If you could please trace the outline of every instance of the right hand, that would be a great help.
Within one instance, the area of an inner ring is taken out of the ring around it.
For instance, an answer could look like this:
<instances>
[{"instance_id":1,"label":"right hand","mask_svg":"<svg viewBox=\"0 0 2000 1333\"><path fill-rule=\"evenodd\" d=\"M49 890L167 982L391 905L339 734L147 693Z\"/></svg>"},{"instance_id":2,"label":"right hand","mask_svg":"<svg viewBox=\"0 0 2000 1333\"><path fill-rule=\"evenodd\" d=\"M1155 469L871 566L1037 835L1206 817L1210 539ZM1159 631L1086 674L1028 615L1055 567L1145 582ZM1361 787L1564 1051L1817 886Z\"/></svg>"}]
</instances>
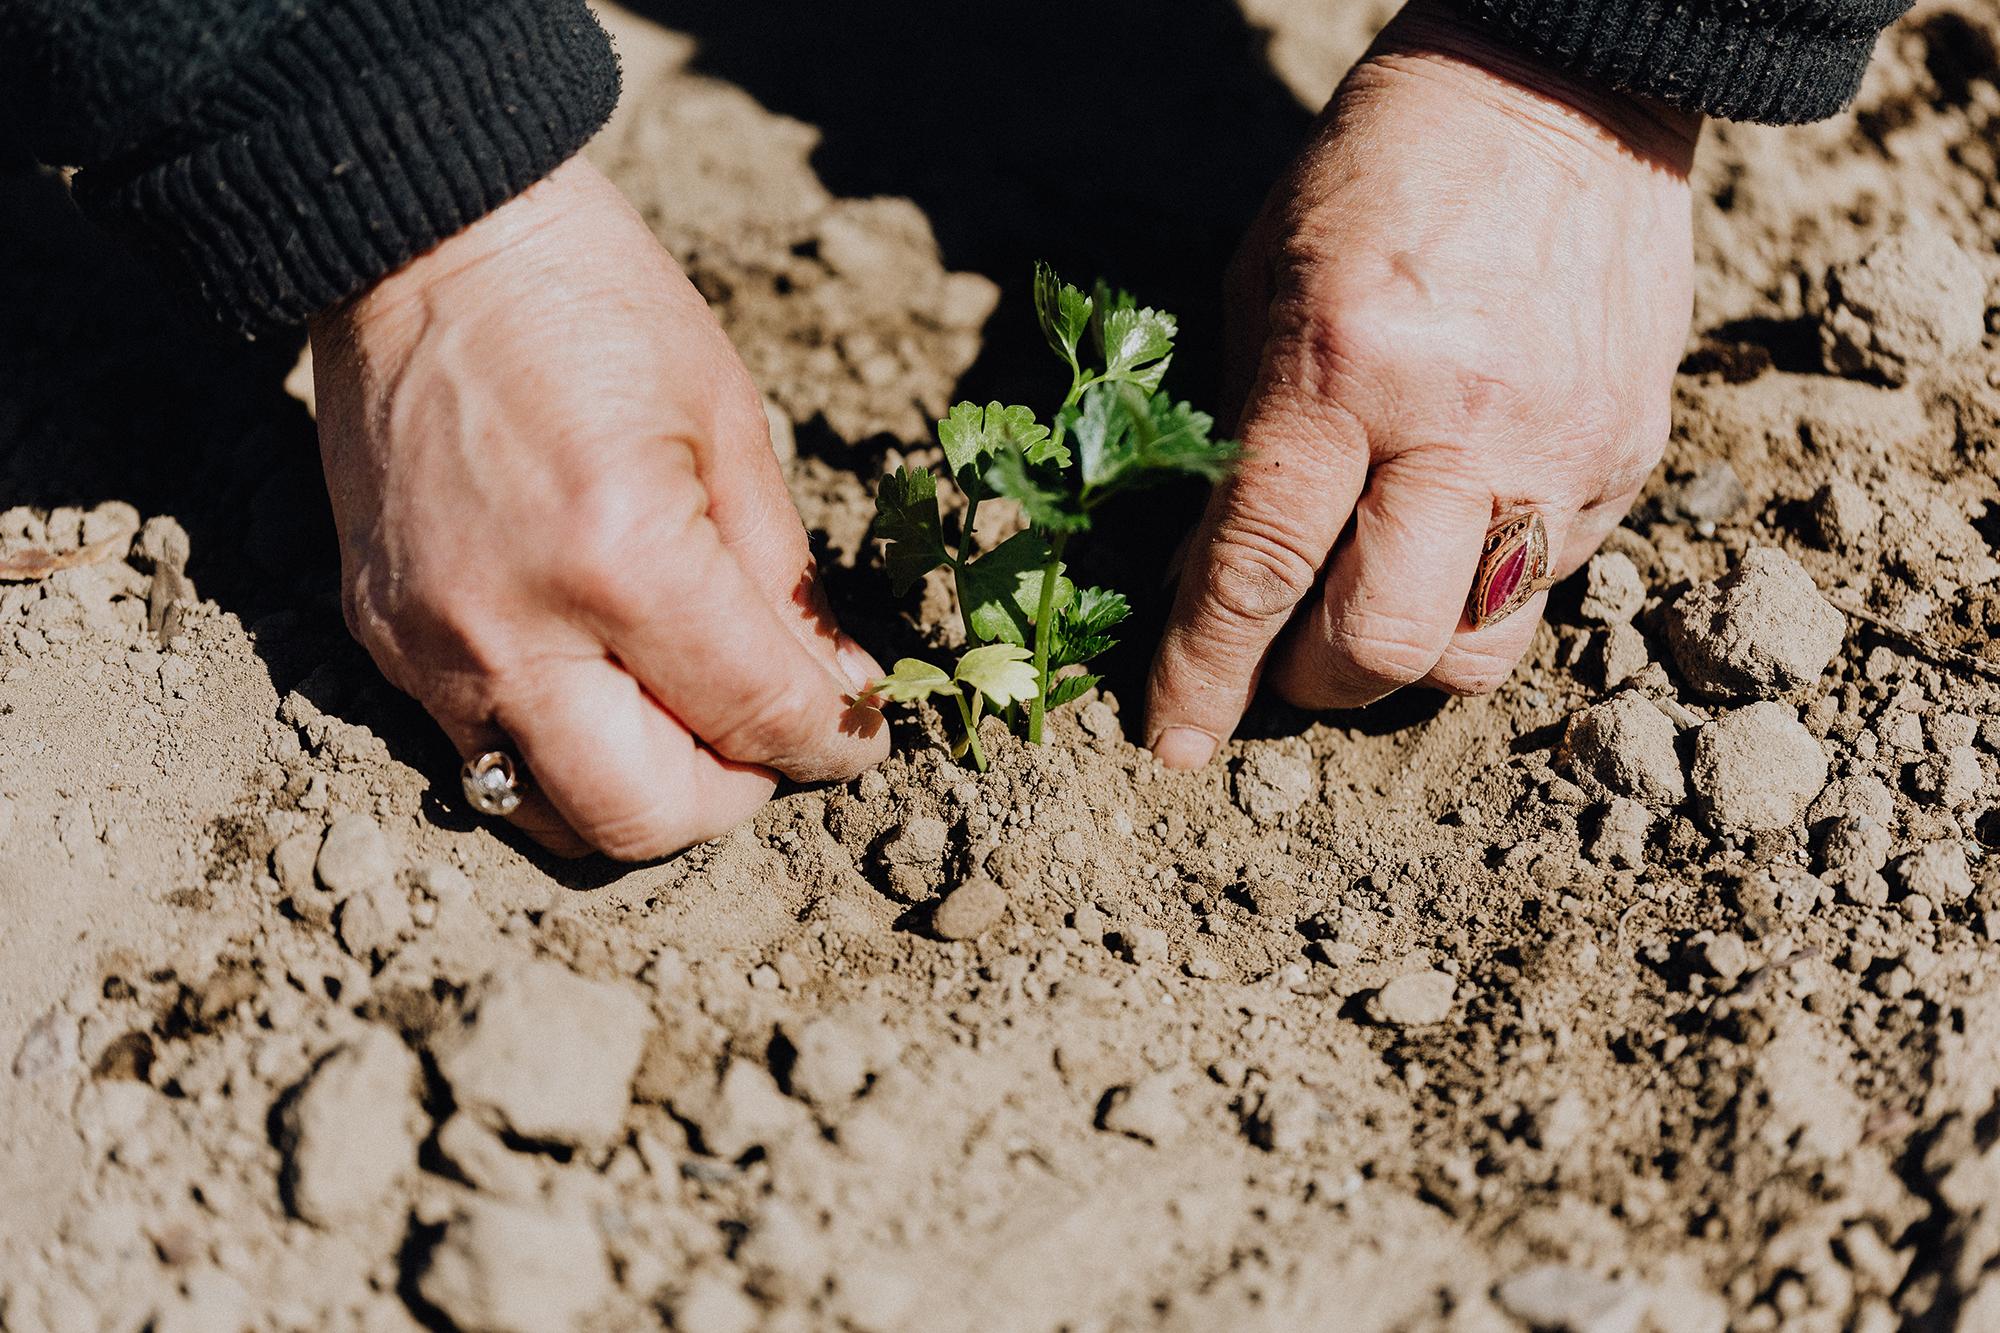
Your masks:
<instances>
[{"instance_id":1,"label":"right hand","mask_svg":"<svg viewBox=\"0 0 2000 1333\"><path fill-rule=\"evenodd\" d=\"M701 298L610 183L575 159L546 180L312 324L322 456L342 552L344 605L350 627L390 681L420 701L465 755L507 747L528 770L527 798L511 819L553 850L637 859L660 856L728 831L762 806L780 773L805 782L849 777L885 757L889 741L879 713L851 702L881 670L833 621L774 453L757 390Z\"/></svg>"}]
</instances>

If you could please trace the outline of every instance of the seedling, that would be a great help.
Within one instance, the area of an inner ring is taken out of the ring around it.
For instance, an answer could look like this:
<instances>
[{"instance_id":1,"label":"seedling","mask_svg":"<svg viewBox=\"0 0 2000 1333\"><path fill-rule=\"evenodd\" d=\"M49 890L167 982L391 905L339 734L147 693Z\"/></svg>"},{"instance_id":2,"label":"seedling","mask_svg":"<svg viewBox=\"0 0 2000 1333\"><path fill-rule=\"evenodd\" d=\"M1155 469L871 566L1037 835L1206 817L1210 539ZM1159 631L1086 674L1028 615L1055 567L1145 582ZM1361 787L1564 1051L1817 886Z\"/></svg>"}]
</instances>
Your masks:
<instances>
[{"instance_id":1,"label":"seedling","mask_svg":"<svg viewBox=\"0 0 2000 1333\"><path fill-rule=\"evenodd\" d=\"M987 768L977 729L985 709L999 710L1032 743L1042 742L1046 713L1080 697L1100 680L1084 666L1116 643L1109 632L1131 613L1126 596L1104 588L1080 588L1067 576L1063 556L1069 538L1090 528L1096 509L1116 494L1183 476L1220 480L1238 453L1235 443L1211 438L1212 418L1161 392L1178 328L1175 319L1101 283L1088 295L1041 264L1034 271L1034 303L1043 334L1071 373L1068 391L1045 425L1028 406L959 402L937 426L946 477L965 496L963 515L949 529L940 512L938 479L931 471L900 468L879 487L874 534L885 541L888 572L899 596L940 566L952 569L968 649L951 672L919 659L905 658L870 691L884 701L907 703L938 695L953 697L965 734L952 753ZM973 526L982 504L997 497L1017 503L1030 526L983 553L976 548Z\"/></svg>"}]
</instances>

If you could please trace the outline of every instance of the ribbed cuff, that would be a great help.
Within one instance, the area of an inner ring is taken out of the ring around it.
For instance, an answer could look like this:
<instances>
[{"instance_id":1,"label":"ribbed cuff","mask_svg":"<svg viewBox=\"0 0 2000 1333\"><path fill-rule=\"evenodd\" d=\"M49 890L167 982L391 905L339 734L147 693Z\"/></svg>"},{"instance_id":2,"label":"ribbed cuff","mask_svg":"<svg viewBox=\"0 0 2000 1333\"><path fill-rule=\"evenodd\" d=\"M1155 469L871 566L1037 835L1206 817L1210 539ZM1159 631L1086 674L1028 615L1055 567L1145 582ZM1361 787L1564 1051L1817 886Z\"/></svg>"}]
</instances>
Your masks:
<instances>
[{"instance_id":1,"label":"ribbed cuff","mask_svg":"<svg viewBox=\"0 0 2000 1333\"><path fill-rule=\"evenodd\" d=\"M1520 45L1573 73L1688 110L1730 120L1792 125L1826 118L1845 108L1857 92L1879 33L1909 8L1908 0L1815 0L1786 4L1755 0L1457 0L1465 12Z\"/></svg>"},{"instance_id":2,"label":"ribbed cuff","mask_svg":"<svg viewBox=\"0 0 2000 1333\"><path fill-rule=\"evenodd\" d=\"M323 7L279 44L204 118L225 128L133 172L102 168L77 176L77 197L87 213L165 260L223 323L252 336L291 327L351 295L507 201L575 154L610 116L620 90L617 63L608 38L580 0L475 0L455 23L440 14L451 1L366 0Z\"/></svg>"}]
</instances>

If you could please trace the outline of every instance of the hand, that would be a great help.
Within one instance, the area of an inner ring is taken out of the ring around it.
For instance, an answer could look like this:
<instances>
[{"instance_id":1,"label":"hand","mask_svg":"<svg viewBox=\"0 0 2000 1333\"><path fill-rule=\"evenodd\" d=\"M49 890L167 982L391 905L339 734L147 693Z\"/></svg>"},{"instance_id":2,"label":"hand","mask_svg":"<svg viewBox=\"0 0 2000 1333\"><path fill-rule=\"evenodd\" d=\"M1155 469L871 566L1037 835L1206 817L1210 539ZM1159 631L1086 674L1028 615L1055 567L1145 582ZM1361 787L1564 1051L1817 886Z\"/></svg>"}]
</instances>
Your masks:
<instances>
[{"instance_id":1,"label":"hand","mask_svg":"<svg viewBox=\"0 0 2000 1333\"><path fill-rule=\"evenodd\" d=\"M532 780L515 822L552 848L639 860L725 833L768 799L779 772L804 781L849 776L882 759L889 743L879 714L847 702L880 668L834 625L773 450L757 391L703 301L610 184L578 160L312 325L323 462L342 550L344 603L350 627L391 682L420 700L465 755L502 745L516 751Z\"/></svg>"},{"instance_id":2,"label":"hand","mask_svg":"<svg viewBox=\"0 0 2000 1333\"><path fill-rule=\"evenodd\" d=\"M1274 192L1230 273L1233 393L1248 396L1238 429L1248 452L1239 472L1216 492L1195 537L1150 685L1149 742L1169 767L1199 767L1234 730L1264 671L1285 699L1307 709L1354 707L1416 682L1463 694L1494 690L1527 648L1546 598L1476 632L1463 620L1485 533L1499 511L1528 506L1544 514L1556 576L1577 568L1622 516L1664 449L1672 383L1691 311L1690 170L1699 119L1557 76L1479 34L1443 7L1419 0L1401 15L1336 93L1309 148Z\"/></svg>"}]
</instances>

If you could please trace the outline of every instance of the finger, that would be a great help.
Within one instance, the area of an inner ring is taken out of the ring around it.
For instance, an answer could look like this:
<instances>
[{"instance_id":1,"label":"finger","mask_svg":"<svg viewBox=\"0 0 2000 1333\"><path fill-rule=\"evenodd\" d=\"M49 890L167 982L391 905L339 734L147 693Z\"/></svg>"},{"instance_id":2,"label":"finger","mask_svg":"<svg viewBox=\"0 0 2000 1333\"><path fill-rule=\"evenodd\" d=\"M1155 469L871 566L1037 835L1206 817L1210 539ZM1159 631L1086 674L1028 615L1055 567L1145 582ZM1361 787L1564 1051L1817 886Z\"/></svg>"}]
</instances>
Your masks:
<instances>
[{"instance_id":1,"label":"finger","mask_svg":"<svg viewBox=\"0 0 2000 1333\"><path fill-rule=\"evenodd\" d=\"M710 513L724 544L792 634L856 692L883 676L881 665L840 628L826 597L806 533L789 491L784 472L770 445L769 424L756 391L745 375L739 388L724 395L726 403L719 411L709 456L704 458L704 482L710 497Z\"/></svg>"},{"instance_id":2,"label":"finger","mask_svg":"<svg viewBox=\"0 0 2000 1333\"><path fill-rule=\"evenodd\" d=\"M588 854L594 849L553 806L530 774L522 773L520 787L521 803L505 818L545 848L559 856L578 857ZM495 750L507 752L517 760L518 770L526 768L516 741L492 725L466 722L446 717L437 717L440 726L464 760Z\"/></svg>"},{"instance_id":3,"label":"finger","mask_svg":"<svg viewBox=\"0 0 2000 1333\"><path fill-rule=\"evenodd\" d=\"M768 770L727 762L698 744L687 728L663 710L626 671L608 659L564 659L501 684L492 722L511 740L526 771L531 792L542 797L580 838L617 860L646 860L719 836L754 814L771 797L776 777Z\"/></svg>"},{"instance_id":4,"label":"finger","mask_svg":"<svg viewBox=\"0 0 2000 1333\"><path fill-rule=\"evenodd\" d=\"M1491 495L1468 461L1454 448L1408 450L1377 466L1355 510L1353 530L1332 559L1324 587L1273 664L1273 683L1284 699L1314 710L1361 706L1425 677L1446 650L1459 623L1493 511Z\"/></svg>"},{"instance_id":5,"label":"finger","mask_svg":"<svg viewBox=\"0 0 2000 1333\"><path fill-rule=\"evenodd\" d=\"M759 589L721 542L704 490L692 476L661 477L649 505L650 524L607 523L607 531L633 533L630 550L583 556L590 597L583 610L586 619L623 665L704 744L726 759L774 768L802 782L850 777L886 757L888 737L879 713L851 704L853 688L783 625ZM683 512L662 519L656 512L661 496L677 498ZM692 471L692 455L682 455L678 466Z\"/></svg>"},{"instance_id":6,"label":"finger","mask_svg":"<svg viewBox=\"0 0 2000 1333\"><path fill-rule=\"evenodd\" d=\"M1345 524L1365 478L1369 444L1357 418L1329 400L1303 390L1297 375L1277 372L1269 361L1241 431L1246 452L1236 472L1216 489L1195 538L1149 681L1148 744L1169 768L1198 768L1236 727L1256 687L1272 643L1317 579L1319 569Z\"/></svg>"},{"instance_id":7,"label":"finger","mask_svg":"<svg viewBox=\"0 0 2000 1333\"><path fill-rule=\"evenodd\" d=\"M1478 695L1492 692L1511 675L1531 644L1543 616L1547 600L1547 590L1542 590L1501 620L1474 630L1463 621L1423 683L1457 695ZM1576 523L1555 507L1537 507L1543 515L1551 553L1562 551ZM1561 567L1552 564L1552 573Z\"/></svg>"}]
</instances>

